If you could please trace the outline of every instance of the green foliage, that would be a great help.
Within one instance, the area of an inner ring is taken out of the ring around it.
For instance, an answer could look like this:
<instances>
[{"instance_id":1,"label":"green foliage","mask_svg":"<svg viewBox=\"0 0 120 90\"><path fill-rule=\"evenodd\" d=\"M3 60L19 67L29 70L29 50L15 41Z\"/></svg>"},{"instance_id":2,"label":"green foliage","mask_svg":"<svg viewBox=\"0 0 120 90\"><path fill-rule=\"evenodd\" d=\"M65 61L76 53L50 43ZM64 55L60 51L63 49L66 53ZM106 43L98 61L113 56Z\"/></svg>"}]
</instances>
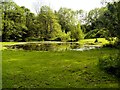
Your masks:
<instances>
[{"instance_id":1,"label":"green foliage","mask_svg":"<svg viewBox=\"0 0 120 90\"><path fill-rule=\"evenodd\" d=\"M120 1L115 1L111 3L107 3L105 7L100 8L96 8L90 11L87 16L86 20L86 24L84 26L86 29L87 36L86 34L85 38L97 37L95 36L100 37L104 37L109 40L112 38L110 37L115 37L120 38L120 28L119 24L120 18Z\"/></svg>"},{"instance_id":2,"label":"green foliage","mask_svg":"<svg viewBox=\"0 0 120 90\"><path fill-rule=\"evenodd\" d=\"M101 69L107 71L105 72L118 76L116 77L120 77L120 58L119 54L114 54L116 55L112 55L105 57L99 59L99 65Z\"/></svg>"},{"instance_id":3,"label":"green foliage","mask_svg":"<svg viewBox=\"0 0 120 90\"><path fill-rule=\"evenodd\" d=\"M57 15L58 15L59 19L59 22L61 26L62 31L66 33L66 35L69 31L70 35L70 39L73 41L77 41L84 38L83 33L81 29L80 22L79 24L79 19L75 17L77 17L79 12L80 12L82 11L78 11L76 12L70 9L64 8L60 8Z\"/></svg>"},{"instance_id":4,"label":"green foliage","mask_svg":"<svg viewBox=\"0 0 120 90\"><path fill-rule=\"evenodd\" d=\"M106 8L102 14L100 15L95 23L97 24L97 27L103 29L107 31L106 36L107 37L116 37L120 38L120 28L119 24L120 18L120 8L119 10L120 6L120 1L116 2L108 3L106 7L104 8Z\"/></svg>"},{"instance_id":5,"label":"green foliage","mask_svg":"<svg viewBox=\"0 0 120 90\"><path fill-rule=\"evenodd\" d=\"M66 34L67 32L71 31L71 24L73 27L76 22L74 16L75 16L75 12L73 10L65 8L60 8L57 15L58 15L60 26L61 24L62 31L63 29Z\"/></svg>"},{"instance_id":6,"label":"green foliage","mask_svg":"<svg viewBox=\"0 0 120 90\"><path fill-rule=\"evenodd\" d=\"M71 40L72 41L76 41L80 40L84 38L84 34L82 33L86 33L85 38L95 38L104 37L110 40L112 38L110 37L115 37L120 38L120 28L119 24L120 18L120 9L119 11L120 5L120 1L111 3L108 3L107 6L100 8L96 8L92 10L88 13L87 14L82 10L73 11L73 10L66 8L60 8L57 13L57 11L54 12L49 6L42 6L40 9L39 13L36 15L32 14L29 9L22 6L21 7L16 4L10 0L9 2L2 2L3 5L2 6L0 9L1 12L2 10L2 33L3 41L24 41L27 39L25 38L31 37L38 38L38 40L58 40L67 41Z\"/></svg>"},{"instance_id":7,"label":"green foliage","mask_svg":"<svg viewBox=\"0 0 120 90\"><path fill-rule=\"evenodd\" d=\"M106 17L105 15L107 22L108 20L107 24L108 22L108 26L105 28L108 28L109 31L112 36L112 34L118 37L119 39L120 37L120 28L119 24L120 18L120 8L119 10L120 6L120 0L119 2L115 2L112 4L108 4L107 8L108 6L108 14Z\"/></svg>"},{"instance_id":8,"label":"green foliage","mask_svg":"<svg viewBox=\"0 0 120 90\"><path fill-rule=\"evenodd\" d=\"M73 39L74 41L74 38L76 42L77 41L84 38L84 35L81 29L80 24L77 25L72 29L71 34L71 39Z\"/></svg>"},{"instance_id":9,"label":"green foliage","mask_svg":"<svg viewBox=\"0 0 120 90\"><path fill-rule=\"evenodd\" d=\"M98 30L100 29L95 29L93 30L92 30L87 33L86 32L85 38L105 38L106 36L107 31L103 29Z\"/></svg>"},{"instance_id":10,"label":"green foliage","mask_svg":"<svg viewBox=\"0 0 120 90\"><path fill-rule=\"evenodd\" d=\"M42 5L41 10L38 16L38 21L40 24L38 28L39 28L40 34L38 35L40 38L44 38L46 40L51 40L55 39L60 36L60 35L62 32L61 27L58 22L57 17L53 12L48 6L43 6Z\"/></svg>"},{"instance_id":11,"label":"green foliage","mask_svg":"<svg viewBox=\"0 0 120 90\"><path fill-rule=\"evenodd\" d=\"M101 27L101 20L103 20L99 18L104 14L104 12L108 9L105 7L101 7L103 8L96 8L90 11L89 12L87 15L85 20L86 22L84 25L85 30L86 28L86 32L87 34L90 30L91 31L95 29L99 29L100 31ZM102 22L102 24L103 24L103 23Z\"/></svg>"},{"instance_id":12,"label":"green foliage","mask_svg":"<svg viewBox=\"0 0 120 90\"><path fill-rule=\"evenodd\" d=\"M2 17L3 17L2 20L2 33L3 31L2 36L3 41L9 41L11 40L16 41L20 41L24 40L23 37L24 33L25 34L27 30L27 28L25 24L25 18L23 12L23 10L13 2L9 1L11 2L5 2L3 3L2 12L3 10Z\"/></svg>"},{"instance_id":13,"label":"green foliage","mask_svg":"<svg viewBox=\"0 0 120 90\"><path fill-rule=\"evenodd\" d=\"M61 41L66 41L70 40L70 35L71 33L70 32L66 33L64 32L60 35Z\"/></svg>"},{"instance_id":14,"label":"green foliage","mask_svg":"<svg viewBox=\"0 0 120 90\"><path fill-rule=\"evenodd\" d=\"M81 25L77 26L78 23L79 25L76 12L70 9L65 8L61 8L58 12L53 12L53 10L48 6L42 6L40 9L40 11L36 16L32 13L31 13L29 9L22 6L21 7L14 3L15 2L10 1L6 2L4 0L3 5L3 6L0 10L3 11L2 14L2 32L3 41L26 41L33 40L28 38L32 37L30 38L37 38L34 40L58 40L67 41L71 39L75 39L76 41L80 40L83 36L82 30L81 30L80 26Z\"/></svg>"}]
</instances>

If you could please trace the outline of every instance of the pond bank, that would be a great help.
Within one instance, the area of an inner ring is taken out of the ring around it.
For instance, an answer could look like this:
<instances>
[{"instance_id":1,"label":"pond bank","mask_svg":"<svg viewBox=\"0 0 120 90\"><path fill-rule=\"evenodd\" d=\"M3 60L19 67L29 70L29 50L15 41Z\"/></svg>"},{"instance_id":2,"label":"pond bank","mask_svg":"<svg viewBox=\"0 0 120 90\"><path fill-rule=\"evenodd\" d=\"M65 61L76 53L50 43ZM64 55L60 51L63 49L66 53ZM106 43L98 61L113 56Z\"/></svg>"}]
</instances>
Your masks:
<instances>
[{"instance_id":1,"label":"pond bank","mask_svg":"<svg viewBox=\"0 0 120 90\"><path fill-rule=\"evenodd\" d=\"M44 42L20 42L16 44L5 45L2 47L5 47L7 49L18 49L29 50L44 51L53 51L51 50L55 51L59 51L64 50L62 51L69 50L84 51L85 50L96 49L101 47L101 45L83 45L78 42L52 42L46 41Z\"/></svg>"}]
</instances>

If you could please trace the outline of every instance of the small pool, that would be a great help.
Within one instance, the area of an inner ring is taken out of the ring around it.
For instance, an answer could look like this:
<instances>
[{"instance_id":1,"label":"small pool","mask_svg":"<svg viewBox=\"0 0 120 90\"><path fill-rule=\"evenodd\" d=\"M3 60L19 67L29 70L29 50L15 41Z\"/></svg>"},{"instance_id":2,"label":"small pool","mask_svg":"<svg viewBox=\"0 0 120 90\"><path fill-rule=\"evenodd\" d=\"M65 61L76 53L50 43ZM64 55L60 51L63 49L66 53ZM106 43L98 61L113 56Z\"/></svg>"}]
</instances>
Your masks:
<instances>
[{"instance_id":1,"label":"small pool","mask_svg":"<svg viewBox=\"0 0 120 90\"><path fill-rule=\"evenodd\" d=\"M29 43L24 43L12 45L6 45L4 46L8 49L16 49L20 50L18 49L23 50L28 50L43 51L62 51L71 50L82 51L92 49L98 48L99 47L91 46L81 45L80 43L76 42L40 42L36 43L33 42Z\"/></svg>"}]
</instances>

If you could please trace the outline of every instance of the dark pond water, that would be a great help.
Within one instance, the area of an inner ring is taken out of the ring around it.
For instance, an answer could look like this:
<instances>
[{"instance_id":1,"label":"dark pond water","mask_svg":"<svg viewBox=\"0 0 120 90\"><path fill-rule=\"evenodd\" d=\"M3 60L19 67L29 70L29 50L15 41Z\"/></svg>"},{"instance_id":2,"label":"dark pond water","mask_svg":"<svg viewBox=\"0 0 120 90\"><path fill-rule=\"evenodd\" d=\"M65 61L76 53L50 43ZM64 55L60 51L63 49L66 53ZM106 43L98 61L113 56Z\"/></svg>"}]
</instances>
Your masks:
<instances>
[{"instance_id":1,"label":"dark pond water","mask_svg":"<svg viewBox=\"0 0 120 90\"><path fill-rule=\"evenodd\" d=\"M74 49L78 49L82 47L83 46L78 43L26 43L28 44L23 44L9 45L4 46L7 47L9 49L17 49L30 50L43 51L62 51Z\"/></svg>"},{"instance_id":2,"label":"dark pond water","mask_svg":"<svg viewBox=\"0 0 120 90\"><path fill-rule=\"evenodd\" d=\"M30 43L22 44L10 45L4 46L8 48L6 49L17 49L28 50L43 51L63 51L70 50L81 51L93 49L97 48L94 46L85 46L78 43L72 42L74 43L52 43L48 42L50 43Z\"/></svg>"}]
</instances>

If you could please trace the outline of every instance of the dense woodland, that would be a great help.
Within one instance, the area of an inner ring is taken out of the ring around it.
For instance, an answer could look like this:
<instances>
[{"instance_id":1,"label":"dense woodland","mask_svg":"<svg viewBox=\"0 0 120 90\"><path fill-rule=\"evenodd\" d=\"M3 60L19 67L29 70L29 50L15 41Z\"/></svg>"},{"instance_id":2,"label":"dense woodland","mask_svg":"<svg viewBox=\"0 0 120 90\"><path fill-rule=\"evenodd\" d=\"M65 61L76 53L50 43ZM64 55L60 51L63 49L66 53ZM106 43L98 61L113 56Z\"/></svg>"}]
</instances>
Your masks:
<instances>
[{"instance_id":1,"label":"dense woodland","mask_svg":"<svg viewBox=\"0 0 120 90\"><path fill-rule=\"evenodd\" d=\"M9 2L2 2L2 9L1 7L2 15L2 40L5 41L77 41L86 38L93 38L106 37L107 39L111 39L111 37L117 37L119 40L120 36L120 8L120 1L109 3L108 3L104 6L100 8L96 8L92 10L87 13L85 11L81 10L79 10L75 11L68 8L61 8L57 11L52 10L49 6L41 6L38 13L36 14L32 13L29 9L23 6L19 6L15 3L11 1Z\"/></svg>"}]
</instances>

